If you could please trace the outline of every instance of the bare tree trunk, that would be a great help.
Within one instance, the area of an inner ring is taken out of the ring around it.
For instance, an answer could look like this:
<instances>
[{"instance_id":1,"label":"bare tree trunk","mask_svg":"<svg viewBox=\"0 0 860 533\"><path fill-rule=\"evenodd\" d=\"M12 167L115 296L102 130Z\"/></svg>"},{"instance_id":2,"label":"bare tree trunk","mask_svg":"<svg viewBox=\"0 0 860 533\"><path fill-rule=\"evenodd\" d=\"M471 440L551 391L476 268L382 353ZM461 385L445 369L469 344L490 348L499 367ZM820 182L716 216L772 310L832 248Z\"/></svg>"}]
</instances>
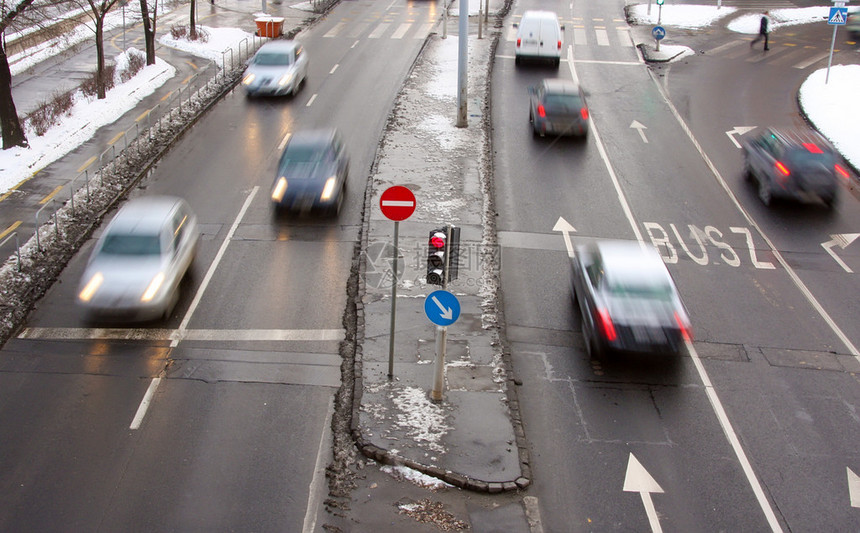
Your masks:
<instances>
[{"instance_id":1,"label":"bare tree trunk","mask_svg":"<svg viewBox=\"0 0 860 533\"><path fill-rule=\"evenodd\" d=\"M0 123L2 123L3 150L16 146L28 147L28 143L21 123L18 117L11 90L11 73L6 54L5 45L5 38L0 43Z\"/></svg>"},{"instance_id":2,"label":"bare tree trunk","mask_svg":"<svg viewBox=\"0 0 860 533\"><path fill-rule=\"evenodd\" d=\"M152 20L149 15L147 0L140 0L140 6L142 14L145 40L146 62L147 65L151 65L155 64L156 57L155 54L155 22L157 11L157 0L154 5L153 8Z\"/></svg>"},{"instance_id":3,"label":"bare tree trunk","mask_svg":"<svg viewBox=\"0 0 860 533\"><path fill-rule=\"evenodd\" d=\"M103 26L104 18L103 17L96 19L96 38L97 60L97 73L96 77L97 99L106 99L105 67L104 46Z\"/></svg>"},{"instance_id":4,"label":"bare tree trunk","mask_svg":"<svg viewBox=\"0 0 860 533\"><path fill-rule=\"evenodd\" d=\"M190 40L194 41L197 39L196 18L196 0L190 0L190 32L189 36Z\"/></svg>"}]
</instances>

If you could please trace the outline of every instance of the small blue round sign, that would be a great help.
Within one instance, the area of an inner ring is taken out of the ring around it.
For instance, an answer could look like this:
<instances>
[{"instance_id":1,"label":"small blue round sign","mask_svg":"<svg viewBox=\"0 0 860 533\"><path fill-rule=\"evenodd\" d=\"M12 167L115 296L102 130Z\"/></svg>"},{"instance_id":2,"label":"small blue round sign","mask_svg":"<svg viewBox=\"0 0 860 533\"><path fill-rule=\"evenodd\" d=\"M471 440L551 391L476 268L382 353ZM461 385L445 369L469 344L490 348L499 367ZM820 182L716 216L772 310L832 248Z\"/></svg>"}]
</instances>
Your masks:
<instances>
[{"instance_id":1,"label":"small blue round sign","mask_svg":"<svg viewBox=\"0 0 860 533\"><path fill-rule=\"evenodd\" d=\"M458 299L450 292L443 290L436 290L428 295L425 300L424 309L427 316L430 321L439 326L447 326L453 324L458 319L460 312L460 305Z\"/></svg>"},{"instance_id":2,"label":"small blue round sign","mask_svg":"<svg viewBox=\"0 0 860 533\"><path fill-rule=\"evenodd\" d=\"M660 26L655 26L652 30L652 36L657 40L662 40L666 35L666 31L664 27Z\"/></svg>"}]
</instances>

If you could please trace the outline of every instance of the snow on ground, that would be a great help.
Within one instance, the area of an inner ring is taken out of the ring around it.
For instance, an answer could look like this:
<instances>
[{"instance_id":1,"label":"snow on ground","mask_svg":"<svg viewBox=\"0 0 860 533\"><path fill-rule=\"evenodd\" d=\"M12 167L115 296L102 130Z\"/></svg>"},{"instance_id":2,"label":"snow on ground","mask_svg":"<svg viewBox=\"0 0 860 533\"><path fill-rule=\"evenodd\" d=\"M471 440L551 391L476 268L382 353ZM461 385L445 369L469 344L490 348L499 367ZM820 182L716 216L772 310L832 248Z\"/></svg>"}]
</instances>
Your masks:
<instances>
[{"instance_id":1,"label":"snow on ground","mask_svg":"<svg viewBox=\"0 0 860 533\"><path fill-rule=\"evenodd\" d=\"M29 149L17 148L0 151L0 192L5 192L84 142L102 125L115 121L134 106L140 99L154 91L174 74L173 67L160 62L146 69L132 80L112 90L105 101L79 99L72 114L61 124L40 138L28 131ZM852 126L860 122L860 106L849 105L835 106L831 102L852 102L860 85L860 65L833 66L827 86L823 84L824 70L813 73L801 87L801 104L817 128L834 143L855 168L860 168L860 137L851 131ZM252 38L251 34L235 28L206 28L210 39L205 43L176 42L164 35L160 42L211 59L220 65L223 51L229 47L238 52L241 41ZM733 8L708 6L670 5L663 7L661 21L663 25L687 28L701 28L717 23L737 12ZM776 31L782 26L815 22L823 23L828 7L772 10ZM756 33L759 15L740 15L728 24L730 30L745 34ZM635 5L630 8L631 18L638 24L656 24L659 9L652 5L651 15L647 15L647 5ZM439 63L452 72L442 73L441 78L456 77L456 61L446 61ZM18 58L17 65L30 66L36 58ZM52 54L57 52L58 43L51 47Z\"/></svg>"},{"instance_id":2,"label":"snow on ground","mask_svg":"<svg viewBox=\"0 0 860 533\"><path fill-rule=\"evenodd\" d=\"M215 28L204 26L197 26L209 37L205 42L197 41L190 41L186 39L173 39L169 33L159 38L159 42L166 46L181 50L213 61L220 68L225 60L229 68L230 52L232 48L234 61L239 61L239 53L245 53L253 47L254 35L237 28Z\"/></svg>"}]
</instances>

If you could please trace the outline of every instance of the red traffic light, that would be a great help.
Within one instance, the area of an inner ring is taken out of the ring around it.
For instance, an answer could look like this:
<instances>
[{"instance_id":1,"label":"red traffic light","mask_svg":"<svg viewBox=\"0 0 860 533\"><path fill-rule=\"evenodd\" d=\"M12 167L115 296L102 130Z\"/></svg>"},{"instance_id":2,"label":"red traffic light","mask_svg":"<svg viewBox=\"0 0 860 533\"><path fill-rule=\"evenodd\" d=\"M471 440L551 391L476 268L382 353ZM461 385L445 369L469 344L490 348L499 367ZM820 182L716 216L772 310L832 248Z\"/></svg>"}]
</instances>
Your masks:
<instances>
[{"instance_id":1,"label":"red traffic light","mask_svg":"<svg viewBox=\"0 0 860 533\"><path fill-rule=\"evenodd\" d=\"M434 232L430 238L430 242L431 246L437 249L444 248L446 241L446 235L442 232Z\"/></svg>"}]
</instances>

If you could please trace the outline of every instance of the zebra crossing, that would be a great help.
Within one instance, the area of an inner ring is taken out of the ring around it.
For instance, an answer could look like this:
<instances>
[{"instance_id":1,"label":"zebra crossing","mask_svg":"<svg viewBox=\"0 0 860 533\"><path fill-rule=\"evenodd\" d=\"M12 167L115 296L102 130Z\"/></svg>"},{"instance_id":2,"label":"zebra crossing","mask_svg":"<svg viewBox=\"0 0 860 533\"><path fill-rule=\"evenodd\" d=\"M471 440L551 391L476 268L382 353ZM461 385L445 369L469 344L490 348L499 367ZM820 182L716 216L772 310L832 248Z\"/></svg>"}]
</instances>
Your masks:
<instances>
[{"instance_id":1,"label":"zebra crossing","mask_svg":"<svg viewBox=\"0 0 860 533\"><path fill-rule=\"evenodd\" d=\"M323 38L331 39L340 38L359 39L357 38L398 40L409 39L425 39L434 25L434 22L418 21L410 21L398 23L382 19L382 21L342 21L337 23L330 29L323 34Z\"/></svg>"},{"instance_id":2,"label":"zebra crossing","mask_svg":"<svg viewBox=\"0 0 860 533\"><path fill-rule=\"evenodd\" d=\"M624 19L619 18L609 19L591 19L576 18L567 20L559 20L564 27L564 34L565 42L577 46L590 46L605 47L622 46L628 48L634 46L629 27ZM512 43L516 40L517 29L511 25L506 29L505 40Z\"/></svg>"},{"instance_id":3,"label":"zebra crossing","mask_svg":"<svg viewBox=\"0 0 860 533\"><path fill-rule=\"evenodd\" d=\"M727 59L778 66L789 67L802 70L814 67L818 68L829 57L829 51L819 46L814 46L789 43L771 44L769 51L765 53L759 48L753 51L749 46L749 39L739 38L702 51L705 56Z\"/></svg>"}]
</instances>

